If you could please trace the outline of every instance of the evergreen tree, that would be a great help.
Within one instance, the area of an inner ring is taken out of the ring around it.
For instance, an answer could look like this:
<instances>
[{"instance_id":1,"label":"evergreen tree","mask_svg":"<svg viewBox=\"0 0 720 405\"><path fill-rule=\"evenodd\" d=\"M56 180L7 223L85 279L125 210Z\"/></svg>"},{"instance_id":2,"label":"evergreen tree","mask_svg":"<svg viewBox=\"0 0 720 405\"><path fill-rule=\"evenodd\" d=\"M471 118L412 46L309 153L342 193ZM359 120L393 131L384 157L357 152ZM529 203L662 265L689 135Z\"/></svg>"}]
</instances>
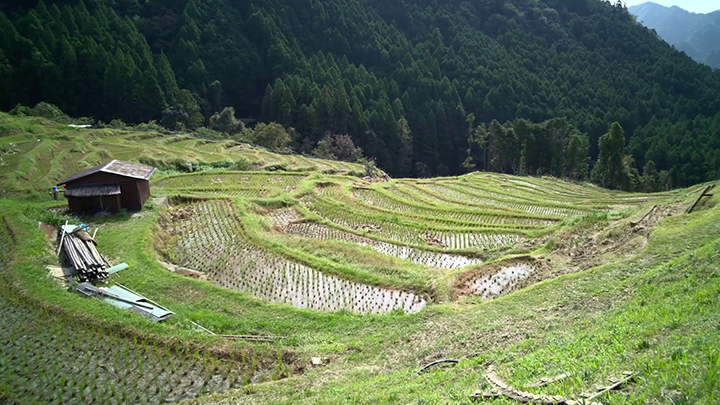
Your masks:
<instances>
[{"instance_id":1,"label":"evergreen tree","mask_svg":"<svg viewBox=\"0 0 720 405\"><path fill-rule=\"evenodd\" d=\"M211 111L216 112L220 110L222 103L222 96L223 92L222 85L219 80L214 80L210 85L208 89L208 95L209 103Z\"/></svg>"},{"instance_id":2,"label":"evergreen tree","mask_svg":"<svg viewBox=\"0 0 720 405\"><path fill-rule=\"evenodd\" d=\"M12 67L0 48L0 94L7 94L7 93L11 87L12 83L11 84ZM4 108L9 109L7 105L7 100L2 100L4 101L0 101L0 108Z\"/></svg>"},{"instance_id":3,"label":"evergreen tree","mask_svg":"<svg viewBox=\"0 0 720 405\"><path fill-rule=\"evenodd\" d=\"M569 139L566 150L566 168L565 175L569 178L577 180L583 180L587 177L589 160L589 146L590 148L589 140L587 136L576 131L572 133Z\"/></svg>"},{"instance_id":4,"label":"evergreen tree","mask_svg":"<svg viewBox=\"0 0 720 405\"><path fill-rule=\"evenodd\" d=\"M181 89L176 96L176 105L182 112L183 119L182 122L187 129L195 129L203 125L204 120L199 103L190 91L186 89Z\"/></svg>"},{"instance_id":5,"label":"evergreen tree","mask_svg":"<svg viewBox=\"0 0 720 405\"><path fill-rule=\"evenodd\" d=\"M527 174L532 172L529 166L531 159L532 161L530 154L536 153L533 149L534 143L534 136L532 132L531 124L526 119L518 119L514 124L514 128L518 143L520 145L520 155L518 165L518 174Z\"/></svg>"},{"instance_id":6,"label":"evergreen tree","mask_svg":"<svg viewBox=\"0 0 720 405\"><path fill-rule=\"evenodd\" d=\"M476 128L474 136L474 143L477 145L481 152L482 160L482 164L481 166L484 171L490 171L490 140L488 132L484 124L481 124Z\"/></svg>"},{"instance_id":7,"label":"evergreen tree","mask_svg":"<svg viewBox=\"0 0 720 405\"><path fill-rule=\"evenodd\" d=\"M135 112L134 97L136 93L134 83L134 73L136 68L132 59L125 54L122 50L118 48L110 65L105 71L104 82L104 104L105 114L104 119L108 122L115 118L119 118L126 121L130 122L134 119Z\"/></svg>"},{"instance_id":8,"label":"evergreen tree","mask_svg":"<svg viewBox=\"0 0 720 405\"><path fill-rule=\"evenodd\" d=\"M643 169L643 177L642 182L644 191L649 192L658 191L661 187L660 180L660 176L656 168L654 161L648 160L645 165Z\"/></svg>"},{"instance_id":9,"label":"evergreen tree","mask_svg":"<svg viewBox=\"0 0 720 405\"><path fill-rule=\"evenodd\" d=\"M176 99L179 89L176 80L175 75L165 54L161 53L156 59L155 63L158 76L158 83L164 95L166 101L170 104L174 104L178 101Z\"/></svg>"},{"instance_id":10,"label":"evergreen tree","mask_svg":"<svg viewBox=\"0 0 720 405\"><path fill-rule=\"evenodd\" d=\"M592 180L596 183L608 188L615 189L621 188L626 189L630 189L630 178L626 167L623 162L624 136L623 130L619 123L615 122L608 133L599 138L599 156L591 175Z\"/></svg>"},{"instance_id":11,"label":"evergreen tree","mask_svg":"<svg viewBox=\"0 0 720 405\"><path fill-rule=\"evenodd\" d=\"M143 74L136 70L136 75L138 79L137 83L140 83L140 86L135 86L137 104L136 109L135 120L142 122L147 122L161 116L162 112L167 106L164 94L155 76L150 71Z\"/></svg>"},{"instance_id":12,"label":"evergreen tree","mask_svg":"<svg viewBox=\"0 0 720 405\"><path fill-rule=\"evenodd\" d=\"M422 156L419 160L426 164L428 173L425 175L430 175L434 174L438 164L438 155L437 122L434 111L430 111L428 116L426 137L419 140L421 144Z\"/></svg>"},{"instance_id":13,"label":"evergreen tree","mask_svg":"<svg viewBox=\"0 0 720 405\"><path fill-rule=\"evenodd\" d=\"M463 168L468 172L474 171L476 169L476 165L473 159L472 154L472 147L475 142L474 137L475 126L474 125L475 120L475 116L472 112L466 117L466 121L468 125L468 139L467 156L465 160L462 164Z\"/></svg>"},{"instance_id":14,"label":"evergreen tree","mask_svg":"<svg viewBox=\"0 0 720 405\"><path fill-rule=\"evenodd\" d=\"M396 171L400 177L408 177L412 175L412 164L413 142L413 136L407 120L403 117L398 120L397 125L397 131L400 143L396 165Z\"/></svg>"}]
</instances>

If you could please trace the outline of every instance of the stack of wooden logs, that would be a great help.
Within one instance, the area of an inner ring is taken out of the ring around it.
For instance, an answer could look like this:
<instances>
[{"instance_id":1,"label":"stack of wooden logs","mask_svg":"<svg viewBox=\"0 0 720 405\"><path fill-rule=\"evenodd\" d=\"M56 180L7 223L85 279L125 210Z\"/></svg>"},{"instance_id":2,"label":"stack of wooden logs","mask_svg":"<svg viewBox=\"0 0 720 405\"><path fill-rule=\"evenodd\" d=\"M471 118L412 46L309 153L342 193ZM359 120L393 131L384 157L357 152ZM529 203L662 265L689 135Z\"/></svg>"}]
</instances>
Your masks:
<instances>
[{"instance_id":1,"label":"stack of wooden logs","mask_svg":"<svg viewBox=\"0 0 720 405\"><path fill-rule=\"evenodd\" d=\"M79 282L94 282L107 279L109 275L106 269L110 266L103 256L97 251L94 239L79 227L71 232L61 231L60 242L66 262L75 269L75 274Z\"/></svg>"}]
</instances>

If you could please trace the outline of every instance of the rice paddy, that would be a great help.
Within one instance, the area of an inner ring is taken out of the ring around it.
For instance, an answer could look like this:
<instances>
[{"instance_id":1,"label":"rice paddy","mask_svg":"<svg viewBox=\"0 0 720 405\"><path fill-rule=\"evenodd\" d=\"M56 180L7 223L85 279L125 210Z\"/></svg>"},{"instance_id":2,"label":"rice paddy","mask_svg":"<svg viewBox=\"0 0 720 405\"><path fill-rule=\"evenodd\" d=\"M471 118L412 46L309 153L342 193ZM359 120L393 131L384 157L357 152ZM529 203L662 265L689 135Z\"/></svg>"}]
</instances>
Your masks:
<instances>
[{"instance_id":1,"label":"rice paddy","mask_svg":"<svg viewBox=\"0 0 720 405\"><path fill-rule=\"evenodd\" d=\"M288 259L256 246L243 235L242 227L230 202L221 200L188 205L183 208L182 220L174 221L172 227L167 230L171 237L177 235L177 245L173 252L176 264L205 272L211 280L224 287L238 290L269 301L290 304L298 308L331 311L343 310L360 313L384 313L399 309L411 313L421 310L426 304L425 300L411 293L383 289L349 281L325 274L310 267Z\"/></svg>"},{"instance_id":2,"label":"rice paddy","mask_svg":"<svg viewBox=\"0 0 720 405\"><path fill-rule=\"evenodd\" d=\"M531 258L513 259L506 262L500 262L478 268L474 271L463 274L456 282L456 297L464 296L479 297L483 300L488 300L500 297L543 280L549 277L549 271L548 264Z\"/></svg>"},{"instance_id":3,"label":"rice paddy","mask_svg":"<svg viewBox=\"0 0 720 405\"><path fill-rule=\"evenodd\" d=\"M200 197L202 201L181 202L170 214L189 213L176 222L171 216L160 221L171 247L163 252L173 264L201 271L218 285L243 292L267 301L289 304L298 308L331 311L345 310L356 313L382 313L399 309L409 312L419 311L430 301L440 302L463 294L449 294L445 284L478 272L477 266L510 253L530 253L566 223L588 217L613 215L619 219L636 211L650 200L641 196L609 192L586 184L578 185L534 178L518 182L493 174L475 174L454 178L431 179L413 183L407 180L371 183L345 176L319 176L309 173L226 172L165 176L152 184L162 193L173 196ZM549 271L550 264L542 270L522 265L474 279L461 288L468 294L488 299L505 295L561 273ZM380 272L400 274L383 278L359 277L351 267L364 261L352 259L347 271L347 260L326 253L333 245L313 252L318 243L339 243L368 249L399 261L388 265ZM547 188L553 200L546 203L538 198L539 190ZM584 205L575 204L577 197L591 202Z\"/></svg>"},{"instance_id":4,"label":"rice paddy","mask_svg":"<svg viewBox=\"0 0 720 405\"><path fill-rule=\"evenodd\" d=\"M47 404L88 403L121 404L134 403L156 404L179 401L243 386L262 377L261 370L252 370L249 364L212 359L146 343L135 343L131 340L110 336L106 333L79 329L71 323L61 322L41 321L29 310L0 299L0 325L4 336L0 344L0 377L3 386L17 398L33 398L38 402Z\"/></svg>"}]
</instances>

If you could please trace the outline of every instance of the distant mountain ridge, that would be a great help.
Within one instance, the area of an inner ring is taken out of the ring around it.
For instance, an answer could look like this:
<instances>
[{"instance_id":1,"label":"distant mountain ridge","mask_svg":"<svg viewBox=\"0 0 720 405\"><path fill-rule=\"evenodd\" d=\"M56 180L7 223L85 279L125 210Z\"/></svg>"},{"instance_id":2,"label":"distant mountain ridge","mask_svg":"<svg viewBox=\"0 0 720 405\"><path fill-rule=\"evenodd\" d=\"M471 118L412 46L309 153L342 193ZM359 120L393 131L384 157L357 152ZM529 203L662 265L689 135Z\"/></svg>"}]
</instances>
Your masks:
<instances>
[{"instance_id":1,"label":"distant mountain ridge","mask_svg":"<svg viewBox=\"0 0 720 405\"><path fill-rule=\"evenodd\" d=\"M699 62L704 63L715 68L720 68L720 41L716 40L720 37L720 10L705 14L691 13L677 6L667 7L651 2L627 8L636 17L638 21L649 28L654 29L663 39Z\"/></svg>"}]
</instances>

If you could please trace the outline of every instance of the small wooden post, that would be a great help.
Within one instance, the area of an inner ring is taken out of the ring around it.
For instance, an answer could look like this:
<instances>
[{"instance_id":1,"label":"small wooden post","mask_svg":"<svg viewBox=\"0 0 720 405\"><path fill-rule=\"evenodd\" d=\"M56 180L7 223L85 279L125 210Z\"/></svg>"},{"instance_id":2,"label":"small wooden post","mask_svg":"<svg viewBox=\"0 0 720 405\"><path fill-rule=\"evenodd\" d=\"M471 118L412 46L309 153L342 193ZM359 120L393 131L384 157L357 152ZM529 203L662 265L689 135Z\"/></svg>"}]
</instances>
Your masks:
<instances>
[{"instance_id":1,"label":"small wooden post","mask_svg":"<svg viewBox=\"0 0 720 405\"><path fill-rule=\"evenodd\" d=\"M715 185L710 185L706 187L693 204L687 211L686 213L689 214L693 211L703 198L707 196L711 196L711 194L707 193L712 189L713 189Z\"/></svg>"}]
</instances>

